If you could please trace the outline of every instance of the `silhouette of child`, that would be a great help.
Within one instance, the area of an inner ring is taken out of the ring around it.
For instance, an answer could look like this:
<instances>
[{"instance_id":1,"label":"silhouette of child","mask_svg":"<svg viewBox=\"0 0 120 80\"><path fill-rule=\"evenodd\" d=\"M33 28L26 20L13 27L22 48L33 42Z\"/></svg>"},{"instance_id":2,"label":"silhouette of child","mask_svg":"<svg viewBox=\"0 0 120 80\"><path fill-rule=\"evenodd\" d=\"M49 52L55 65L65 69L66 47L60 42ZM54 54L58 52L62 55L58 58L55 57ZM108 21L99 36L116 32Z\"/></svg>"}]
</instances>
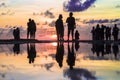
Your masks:
<instances>
[{"instance_id":1,"label":"silhouette of child","mask_svg":"<svg viewBox=\"0 0 120 80\"><path fill-rule=\"evenodd\" d=\"M79 34L78 30L76 30L75 35L75 40L79 40L79 38L80 34Z\"/></svg>"}]
</instances>

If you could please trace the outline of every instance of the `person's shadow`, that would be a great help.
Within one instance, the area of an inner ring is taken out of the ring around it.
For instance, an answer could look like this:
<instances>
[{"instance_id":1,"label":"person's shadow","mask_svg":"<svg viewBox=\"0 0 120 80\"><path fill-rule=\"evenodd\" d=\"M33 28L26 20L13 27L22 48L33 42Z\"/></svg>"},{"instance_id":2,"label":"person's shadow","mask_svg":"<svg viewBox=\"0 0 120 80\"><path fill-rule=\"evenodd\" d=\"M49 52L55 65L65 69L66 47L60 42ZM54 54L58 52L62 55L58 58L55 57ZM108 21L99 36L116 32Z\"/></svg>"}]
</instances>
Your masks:
<instances>
[{"instance_id":1,"label":"person's shadow","mask_svg":"<svg viewBox=\"0 0 120 80\"><path fill-rule=\"evenodd\" d=\"M35 43L29 43L31 44L27 44L27 51L28 55L27 57L29 60L30 65L32 63L34 63L34 59L36 58L36 52Z\"/></svg>"},{"instance_id":2,"label":"person's shadow","mask_svg":"<svg viewBox=\"0 0 120 80\"><path fill-rule=\"evenodd\" d=\"M56 49L56 53L55 57L57 62L58 63L60 68L63 66L63 62L64 50L64 46L63 42L58 42L57 45Z\"/></svg>"}]
</instances>

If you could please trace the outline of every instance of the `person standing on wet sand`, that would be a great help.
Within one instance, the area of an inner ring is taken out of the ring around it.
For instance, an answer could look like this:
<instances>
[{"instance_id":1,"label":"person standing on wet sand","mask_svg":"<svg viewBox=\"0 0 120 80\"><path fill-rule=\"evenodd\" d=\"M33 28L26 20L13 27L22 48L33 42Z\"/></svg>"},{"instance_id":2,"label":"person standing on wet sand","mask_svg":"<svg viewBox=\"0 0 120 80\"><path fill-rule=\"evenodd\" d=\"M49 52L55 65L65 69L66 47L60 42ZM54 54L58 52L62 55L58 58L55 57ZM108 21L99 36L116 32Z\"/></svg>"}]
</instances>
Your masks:
<instances>
[{"instance_id":1,"label":"person standing on wet sand","mask_svg":"<svg viewBox=\"0 0 120 80\"><path fill-rule=\"evenodd\" d=\"M96 38L95 28L94 25L91 31L92 36L92 40L95 40Z\"/></svg>"},{"instance_id":2,"label":"person standing on wet sand","mask_svg":"<svg viewBox=\"0 0 120 80\"><path fill-rule=\"evenodd\" d=\"M27 26L27 40L29 37L29 35L31 39L30 31L31 33L31 25L32 27L31 22L33 20L29 19L29 22L27 24L28 28Z\"/></svg>"},{"instance_id":3,"label":"person standing on wet sand","mask_svg":"<svg viewBox=\"0 0 120 80\"><path fill-rule=\"evenodd\" d=\"M75 40L77 40L78 42L79 38L80 34L79 34L78 30L76 30L75 35Z\"/></svg>"},{"instance_id":4,"label":"person standing on wet sand","mask_svg":"<svg viewBox=\"0 0 120 80\"><path fill-rule=\"evenodd\" d=\"M63 18L61 14L60 13L59 17L55 23L56 30L57 36L57 40L64 40L64 29L63 22L62 18Z\"/></svg>"},{"instance_id":5,"label":"person standing on wet sand","mask_svg":"<svg viewBox=\"0 0 120 80\"><path fill-rule=\"evenodd\" d=\"M20 38L20 30L17 26L17 28L14 27L13 34L15 40L19 40Z\"/></svg>"},{"instance_id":6,"label":"person standing on wet sand","mask_svg":"<svg viewBox=\"0 0 120 80\"><path fill-rule=\"evenodd\" d=\"M114 40L118 40L119 28L118 29L117 25L116 23L113 29L112 35L113 35Z\"/></svg>"},{"instance_id":7,"label":"person standing on wet sand","mask_svg":"<svg viewBox=\"0 0 120 80\"><path fill-rule=\"evenodd\" d=\"M72 40L74 40L74 31L76 22L75 24L75 18L73 17L73 13L71 12L70 11L69 16L66 21L66 22L68 26L68 39L69 41L70 32L72 36Z\"/></svg>"},{"instance_id":8,"label":"person standing on wet sand","mask_svg":"<svg viewBox=\"0 0 120 80\"><path fill-rule=\"evenodd\" d=\"M32 20L31 23L32 27L31 28L30 36L31 35L34 40L35 38L36 28L36 24L34 20Z\"/></svg>"},{"instance_id":9,"label":"person standing on wet sand","mask_svg":"<svg viewBox=\"0 0 120 80\"><path fill-rule=\"evenodd\" d=\"M28 28L27 29L27 39L28 39L30 35L30 39L35 39L36 27L36 23L33 21L35 20L29 19L29 22L27 24Z\"/></svg>"}]
</instances>

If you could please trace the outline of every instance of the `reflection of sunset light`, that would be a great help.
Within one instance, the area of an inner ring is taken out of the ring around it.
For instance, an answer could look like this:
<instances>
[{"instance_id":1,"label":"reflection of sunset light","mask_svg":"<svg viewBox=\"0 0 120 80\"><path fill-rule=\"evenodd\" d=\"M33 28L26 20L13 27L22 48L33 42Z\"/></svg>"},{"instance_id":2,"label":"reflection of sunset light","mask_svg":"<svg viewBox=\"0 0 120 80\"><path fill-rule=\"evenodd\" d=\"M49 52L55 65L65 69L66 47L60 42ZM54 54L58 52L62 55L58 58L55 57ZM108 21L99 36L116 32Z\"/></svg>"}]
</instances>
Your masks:
<instances>
[{"instance_id":1,"label":"reflection of sunset light","mask_svg":"<svg viewBox=\"0 0 120 80\"><path fill-rule=\"evenodd\" d=\"M52 38L57 38L57 35L52 35Z\"/></svg>"},{"instance_id":2,"label":"reflection of sunset light","mask_svg":"<svg viewBox=\"0 0 120 80\"><path fill-rule=\"evenodd\" d=\"M53 42L52 44L53 46L57 46L57 42Z\"/></svg>"}]
</instances>

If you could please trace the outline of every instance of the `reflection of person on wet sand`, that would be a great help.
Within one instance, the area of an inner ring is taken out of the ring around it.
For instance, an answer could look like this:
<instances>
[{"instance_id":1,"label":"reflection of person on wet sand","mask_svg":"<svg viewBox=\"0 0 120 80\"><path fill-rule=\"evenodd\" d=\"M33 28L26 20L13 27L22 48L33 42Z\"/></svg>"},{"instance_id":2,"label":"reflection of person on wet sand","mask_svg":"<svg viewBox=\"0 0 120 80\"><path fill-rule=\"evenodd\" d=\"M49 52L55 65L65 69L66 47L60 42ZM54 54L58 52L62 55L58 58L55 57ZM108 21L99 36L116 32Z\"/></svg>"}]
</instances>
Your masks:
<instances>
[{"instance_id":1,"label":"reflection of person on wet sand","mask_svg":"<svg viewBox=\"0 0 120 80\"><path fill-rule=\"evenodd\" d=\"M74 47L72 42L72 47L70 50L70 46L68 42L68 54L67 59L67 63L72 71L74 64L75 66L75 62L76 56L74 52ZM72 52L71 50L72 49Z\"/></svg>"},{"instance_id":2,"label":"reflection of person on wet sand","mask_svg":"<svg viewBox=\"0 0 120 80\"><path fill-rule=\"evenodd\" d=\"M13 50L15 54L19 54L20 52L20 44L14 44Z\"/></svg>"},{"instance_id":3,"label":"reflection of person on wet sand","mask_svg":"<svg viewBox=\"0 0 120 80\"><path fill-rule=\"evenodd\" d=\"M119 52L119 49L118 44L116 44L114 43L112 47L114 56L115 56L115 58L116 60Z\"/></svg>"},{"instance_id":4,"label":"reflection of person on wet sand","mask_svg":"<svg viewBox=\"0 0 120 80\"><path fill-rule=\"evenodd\" d=\"M79 42L80 41L75 41L75 48L77 52L79 48L80 47Z\"/></svg>"},{"instance_id":5,"label":"reflection of person on wet sand","mask_svg":"<svg viewBox=\"0 0 120 80\"><path fill-rule=\"evenodd\" d=\"M63 65L62 63L63 61L64 51L64 47L63 42L61 43L58 42L56 50L56 61L58 62L60 69Z\"/></svg>"},{"instance_id":6,"label":"reflection of person on wet sand","mask_svg":"<svg viewBox=\"0 0 120 80\"><path fill-rule=\"evenodd\" d=\"M29 44L31 45L27 44L27 48L28 56L27 58L29 58L29 63L31 63L29 64L34 63L34 58L36 58L36 52L35 43L31 43Z\"/></svg>"}]
</instances>

